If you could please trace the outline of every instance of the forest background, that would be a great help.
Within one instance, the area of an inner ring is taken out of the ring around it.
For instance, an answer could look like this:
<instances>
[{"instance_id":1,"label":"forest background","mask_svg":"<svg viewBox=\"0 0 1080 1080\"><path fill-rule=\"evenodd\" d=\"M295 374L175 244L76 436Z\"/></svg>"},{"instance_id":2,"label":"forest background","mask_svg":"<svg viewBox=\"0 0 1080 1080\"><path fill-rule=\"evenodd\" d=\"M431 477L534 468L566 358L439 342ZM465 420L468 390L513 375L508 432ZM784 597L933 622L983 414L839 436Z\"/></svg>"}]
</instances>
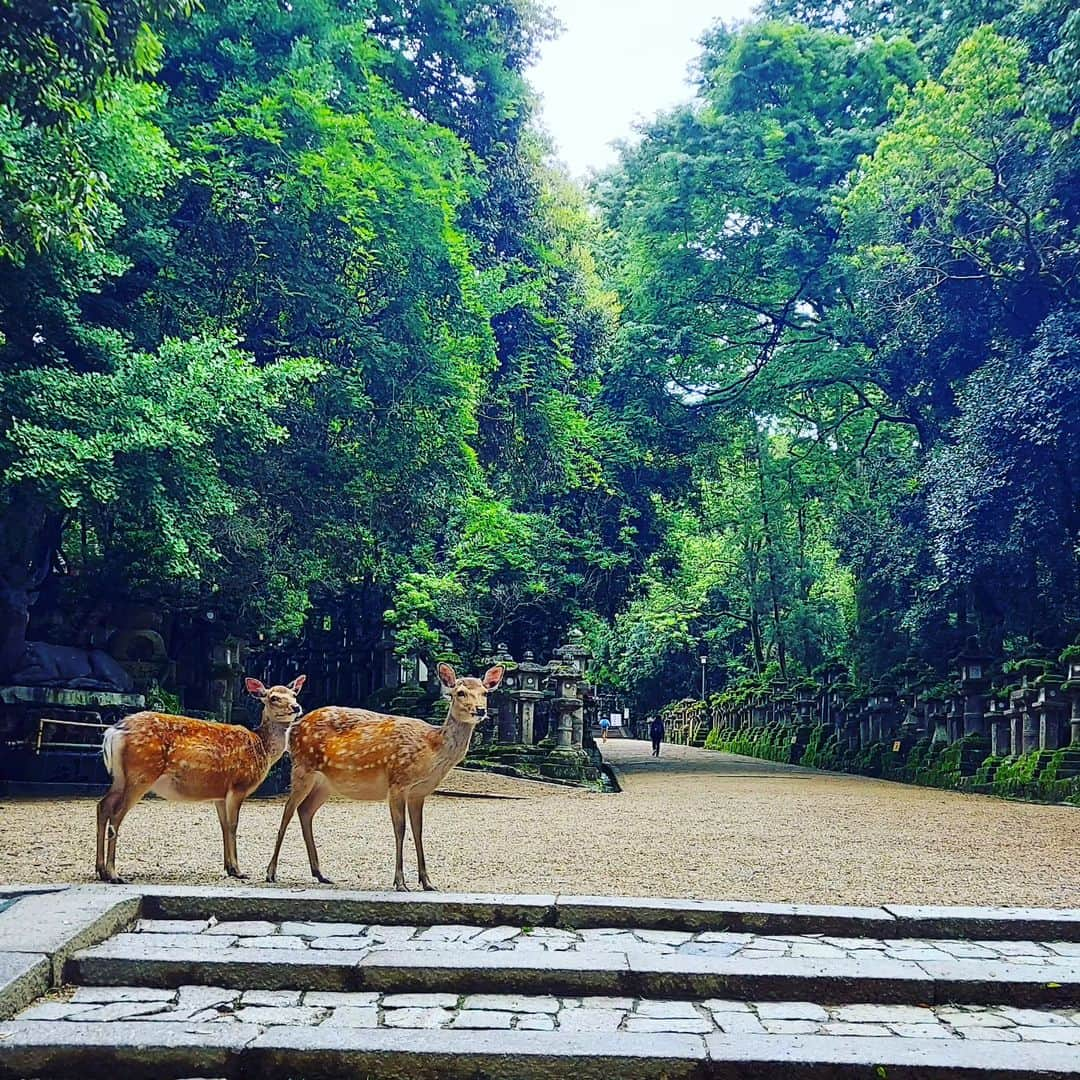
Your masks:
<instances>
[{"instance_id":1,"label":"forest background","mask_svg":"<svg viewBox=\"0 0 1080 1080\"><path fill-rule=\"evenodd\" d=\"M375 640L390 633L400 654L477 663L488 641L544 655L572 625L586 632L598 680L644 710L698 690L699 655L708 655L711 690L744 678L800 677L838 661L864 686L913 668L943 674L969 634L994 656L1056 655L1080 630L1080 14L1065 0L765 1L753 22L710 30L700 45L693 102L650 122L613 168L579 187L553 165L526 72L553 23L531 0L71 0L49 5L0 0L0 677L17 663L37 591L26 569L45 560L54 571L43 590L72 619L122 595L186 616L209 609L238 636L299 640L330 601L346 604Z\"/></svg>"}]
</instances>

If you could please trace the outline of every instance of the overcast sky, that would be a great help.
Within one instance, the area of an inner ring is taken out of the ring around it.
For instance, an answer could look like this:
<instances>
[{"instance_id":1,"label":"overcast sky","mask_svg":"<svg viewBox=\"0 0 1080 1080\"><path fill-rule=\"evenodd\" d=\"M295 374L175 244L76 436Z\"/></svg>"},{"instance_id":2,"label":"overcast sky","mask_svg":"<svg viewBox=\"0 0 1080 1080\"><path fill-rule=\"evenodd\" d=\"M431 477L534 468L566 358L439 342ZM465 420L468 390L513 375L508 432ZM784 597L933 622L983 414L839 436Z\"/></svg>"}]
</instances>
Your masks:
<instances>
[{"instance_id":1,"label":"overcast sky","mask_svg":"<svg viewBox=\"0 0 1080 1080\"><path fill-rule=\"evenodd\" d=\"M729 22L748 17L755 0L547 0L565 28L560 38L547 44L529 78L543 97L542 121L556 142L558 154L575 177L613 162L615 155L609 143L632 135L635 121L689 99L691 91L686 78L688 67L698 52L697 39L717 18Z\"/></svg>"}]
</instances>

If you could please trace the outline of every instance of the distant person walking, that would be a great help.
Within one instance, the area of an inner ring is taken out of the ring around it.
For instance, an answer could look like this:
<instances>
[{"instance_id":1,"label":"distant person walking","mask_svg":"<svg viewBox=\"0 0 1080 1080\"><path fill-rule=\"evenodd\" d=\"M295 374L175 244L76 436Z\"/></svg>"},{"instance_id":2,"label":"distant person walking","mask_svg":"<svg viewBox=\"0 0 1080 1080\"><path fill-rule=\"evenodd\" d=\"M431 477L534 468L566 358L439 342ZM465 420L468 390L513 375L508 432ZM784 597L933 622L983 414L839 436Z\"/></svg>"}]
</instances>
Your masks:
<instances>
[{"instance_id":1,"label":"distant person walking","mask_svg":"<svg viewBox=\"0 0 1080 1080\"><path fill-rule=\"evenodd\" d=\"M649 731L652 744L652 753L654 757L659 757L660 753L660 746L663 740L665 732L665 726L661 717L654 716L651 721L649 727Z\"/></svg>"},{"instance_id":2,"label":"distant person walking","mask_svg":"<svg viewBox=\"0 0 1080 1080\"><path fill-rule=\"evenodd\" d=\"M611 722L609 718L605 716L600 721L600 725L602 733L602 742L607 742L608 734L611 724Z\"/></svg>"}]
</instances>

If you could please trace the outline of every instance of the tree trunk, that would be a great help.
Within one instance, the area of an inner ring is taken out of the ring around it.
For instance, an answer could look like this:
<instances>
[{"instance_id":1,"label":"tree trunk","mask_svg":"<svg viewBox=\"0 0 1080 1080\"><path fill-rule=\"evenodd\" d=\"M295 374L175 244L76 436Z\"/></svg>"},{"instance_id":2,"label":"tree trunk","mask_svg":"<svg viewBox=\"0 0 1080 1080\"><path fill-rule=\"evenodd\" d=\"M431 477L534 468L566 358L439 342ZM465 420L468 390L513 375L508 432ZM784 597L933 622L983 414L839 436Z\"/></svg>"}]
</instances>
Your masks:
<instances>
[{"instance_id":1,"label":"tree trunk","mask_svg":"<svg viewBox=\"0 0 1080 1080\"><path fill-rule=\"evenodd\" d=\"M61 537L63 516L51 509L44 498L25 485L14 492L0 520L0 681L4 681L22 667L26 646L26 635L31 607L37 599L38 591L48 574Z\"/></svg>"},{"instance_id":2,"label":"tree trunk","mask_svg":"<svg viewBox=\"0 0 1080 1080\"><path fill-rule=\"evenodd\" d=\"M755 453L758 473L764 546L769 580L777 655L781 676L786 679L787 651L782 625L781 601L775 550L772 539L772 525L769 513L764 473L764 450L761 444L761 437L758 433L758 442Z\"/></svg>"}]
</instances>

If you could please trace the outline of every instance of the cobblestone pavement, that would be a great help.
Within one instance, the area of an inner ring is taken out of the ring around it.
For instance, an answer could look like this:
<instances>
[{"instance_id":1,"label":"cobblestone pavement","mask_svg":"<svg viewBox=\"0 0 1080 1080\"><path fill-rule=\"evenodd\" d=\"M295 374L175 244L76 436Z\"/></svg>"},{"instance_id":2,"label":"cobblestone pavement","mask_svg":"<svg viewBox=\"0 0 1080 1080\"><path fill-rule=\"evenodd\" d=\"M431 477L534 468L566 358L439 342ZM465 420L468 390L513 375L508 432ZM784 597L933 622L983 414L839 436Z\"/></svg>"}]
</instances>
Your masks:
<instances>
[{"instance_id":1,"label":"cobblestone pavement","mask_svg":"<svg viewBox=\"0 0 1080 1080\"><path fill-rule=\"evenodd\" d=\"M223 951L251 949L310 950L365 952L425 952L567 953L586 958L591 955L617 954L629 957L674 955L743 960L789 958L832 960L894 959L916 963L985 960L1030 966L1053 965L1080 968L1080 942L986 941L911 939L883 939L805 935L770 936L742 933L601 929L568 930L548 927L529 928L440 925L427 927L315 922L141 920L133 933L119 934L110 940L119 947L132 940L162 948L215 950L218 959Z\"/></svg>"},{"instance_id":2,"label":"cobblestone pavement","mask_svg":"<svg viewBox=\"0 0 1080 1080\"><path fill-rule=\"evenodd\" d=\"M668 744L654 760L646 743L611 738L603 750L625 781L623 794L611 795L454 771L446 787L499 798L431 797L426 808L425 839L429 868L438 887L452 891L589 893L812 903L1080 906L1080 809L1020 803L812 771ZM118 868L135 882L233 885L222 877L219 823L210 806L146 800L123 823ZM94 805L93 800L4 800L0 804L0 881L89 881L93 865ZM333 800L314 822L323 870L345 887L384 889L392 879L393 837L385 805ZM281 800L252 799L242 809L239 832L240 864L260 879L280 820ZM285 842L277 880L285 887L311 884L299 828L294 821Z\"/></svg>"},{"instance_id":3,"label":"cobblestone pavement","mask_svg":"<svg viewBox=\"0 0 1080 1080\"><path fill-rule=\"evenodd\" d=\"M930 1007L870 1004L824 1006L808 1002L676 1001L609 997L563 998L552 996L493 994L394 994L269 990L240 991L208 986L184 986L176 990L129 987L83 987L57 992L26 1010L16 1019L85 1022L159 1021L190 1024L196 1032L204 1025L244 1023L262 1028L283 1025L383 1028L560 1031L587 1033L613 1032L766 1035L823 1035L1080 1044L1080 1010L1045 1010L976 1005Z\"/></svg>"}]
</instances>

